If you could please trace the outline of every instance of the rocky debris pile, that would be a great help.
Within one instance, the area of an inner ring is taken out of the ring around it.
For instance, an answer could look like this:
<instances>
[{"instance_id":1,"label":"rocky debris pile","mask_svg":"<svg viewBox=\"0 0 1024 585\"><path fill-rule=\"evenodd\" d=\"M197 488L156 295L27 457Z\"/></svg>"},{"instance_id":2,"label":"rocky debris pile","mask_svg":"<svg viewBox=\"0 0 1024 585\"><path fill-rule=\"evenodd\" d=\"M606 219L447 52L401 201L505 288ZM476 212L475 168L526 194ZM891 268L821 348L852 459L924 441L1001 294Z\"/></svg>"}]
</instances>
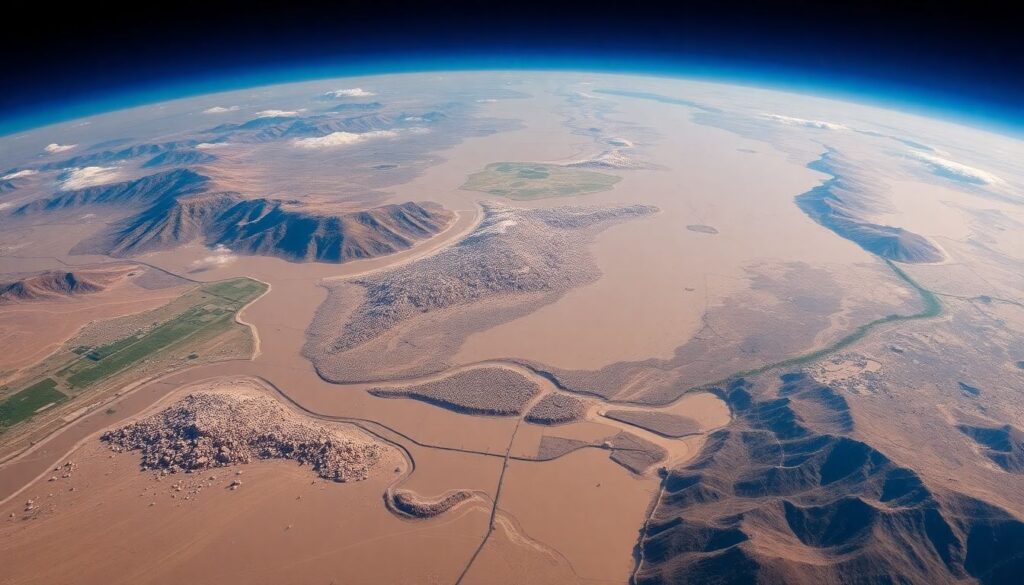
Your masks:
<instances>
[{"instance_id":1,"label":"rocky debris pile","mask_svg":"<svg viewBox=\"0 0 1024 585\"><path fill-rule=\"evenodd\" d=\"M68 461L63 464L53 468L52 474L48 479L49 482L59 481L57 479L70 479L77 466L73 461Z\"/></svg>"},{"instance_id":2,"label":"rocky debris pile","mask_svg":"<svg viewBox=\"0 0 1024 585\"><path fill-rule=\"evenodd\" d=\"M369 391L375 396L389 398L410 398L465 414L496 416L508 416L520 414L539 389L536 383L511 370L503 368L478 368L454 374L440 380L402 388L374 388Z\"/></svg>"},{"instance_id":3,"label":"rocky debris pile","mask_svg":"<svg viewBox=\"0 0 1024 585\"><path fill-rule=\"evenodd\" d=\"M322 478L342 482L363 480L384 454L383 446L366 439L345 434L337 430L302 419L269 397L252 394L206 391L191 393L159 413L103 434L101 438L115 451L141 450L143 469L161 469L172 473L192 471L251 462L256 459L289 459L310 465Z\"/></svg>"},{"instance_id":4,"label":"rocky debris pile","mask_svg":"<svg viewBox=\"0 0 1024 585\"><path fill-rule=\"evenodd\" d=\"M562 424L579 420L583 414L586 403L578 398L566 394L552 393L543 398L529 410L525 418L527 422L535 424L552 425Z\"/></svg>"},{"instance_id":5,"label":"rocky debris pile","mask_svg":"<svg viewBox=\"0 0 1024 585\"><path fill-rule=\"evenodd\" d=\"M422 499L414 492L403 490L395 490L389 499L389 508L401 515L417 518L431 518L444 513L472 497L472 492L465 490L455 490L447 493L435 500L428 500Z\"/></svg>"}]
</instances>

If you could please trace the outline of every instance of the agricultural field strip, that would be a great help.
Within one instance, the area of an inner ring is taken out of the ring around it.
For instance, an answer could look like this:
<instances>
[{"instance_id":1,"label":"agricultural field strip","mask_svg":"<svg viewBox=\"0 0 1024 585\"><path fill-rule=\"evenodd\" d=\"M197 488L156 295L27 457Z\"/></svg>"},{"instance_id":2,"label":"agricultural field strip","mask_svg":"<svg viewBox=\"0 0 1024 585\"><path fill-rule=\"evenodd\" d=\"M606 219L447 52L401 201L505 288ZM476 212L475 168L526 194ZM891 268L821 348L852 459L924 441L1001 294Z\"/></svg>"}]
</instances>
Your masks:
<instances>
[{"instance_id":1,"label":"agricultural field strip","mask_svg":"<svg viewBox=\"0 0 1024 585\"><path fill-rule=\"evenodd\" d=\"M144 332L133 334L96 348L76 348L72 351L77 357L58 365L37 381L10 396L0 404L0 429L25 420L44 408L66 400L72 396L58 388L62 381L69 391L82 390L100 381L120 373L156 352L179 344L200 334L230 322L242 307L263 292L263 285L247 279L238 279L203 286L185 295L198 297L190 307ZM205 308L211 304L208 297L225 301L211 309Z\"/></svg>"}]
</instances>

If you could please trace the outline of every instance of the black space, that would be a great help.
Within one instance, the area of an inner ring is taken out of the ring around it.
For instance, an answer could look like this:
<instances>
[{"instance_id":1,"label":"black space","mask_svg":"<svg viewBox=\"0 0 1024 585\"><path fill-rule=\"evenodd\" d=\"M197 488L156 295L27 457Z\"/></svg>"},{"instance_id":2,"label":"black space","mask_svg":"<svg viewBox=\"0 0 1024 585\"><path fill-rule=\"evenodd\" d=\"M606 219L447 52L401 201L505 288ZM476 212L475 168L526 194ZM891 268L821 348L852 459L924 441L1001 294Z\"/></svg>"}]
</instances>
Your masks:
<instances>
[{"instance_id":1,"label":"black space","mask_svg":"<svg viewBox=\"0 0 1024 585\"><path fill-rule=\"evenodd\" d=\"M704 59L751 68L785 71L797 76L857 79L897 91L924 94L1010 119L1024 120L1024 37L1009 3L972 2L955 5L904 0L835 5L825 2L652 3L633 1L579 3L453 2L433 5L425 2L247 3L181 1L133 4L119 7L82 3L67 7L41 2L8 6L9 21L0 40L4 62L5 91L0 92L0 118L139 87L178 83L200 76L230 76L252 70L329 60L351 64L362 59L424 54L579 55L591 57L649 56L664 60Z\"/></svg>"}]
</instances>

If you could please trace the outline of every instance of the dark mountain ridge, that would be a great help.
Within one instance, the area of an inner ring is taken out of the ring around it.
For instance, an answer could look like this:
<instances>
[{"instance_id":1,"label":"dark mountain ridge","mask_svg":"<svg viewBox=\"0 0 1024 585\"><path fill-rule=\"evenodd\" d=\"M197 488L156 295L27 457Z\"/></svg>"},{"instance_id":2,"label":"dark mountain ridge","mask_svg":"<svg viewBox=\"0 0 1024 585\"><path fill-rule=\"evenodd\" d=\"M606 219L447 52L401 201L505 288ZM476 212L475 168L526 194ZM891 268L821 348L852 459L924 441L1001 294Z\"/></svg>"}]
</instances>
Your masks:
<instances>
[{"instance_id":1,"label":"dark mountain ridge","mask_svg":"<svg viewBox=\"0 0 1024 585\"><path fill-rule=\"evenodd\" d=\"M879 204L872 188L855 178L851 165L834 150L830 149L818 159L807 165L811 169L828 174L832 177L817 187L796 197L796 204L813 220L844 238L852 241L867 251L886 259L906 263L925 263L940 262L945 256L929 239L902 228L874 223L865 218L870 213L877 210Z\"/></svg>"},{"instance_id":2,"label":"dark mountain ridge","mask_svg":"<svg viewBox=\"0 0 1024 585\"><path fill-rule=\"evenodd\" d=\"M796 583L925 584L962 582L1015 583L1024 570L1024 522L999 507L949 489L929 487L915 471L897 464L867 443L842 435L854 428L844 399L801 374L785 375L775 398L760 398L743 379L718 392L729 403L737 418L730 427L712 433L699 456L688 464L665 472L663 494L638 545L642 561L634 579L638 584L733 583Z\"/></svg>"},{"instance_id":3,"label":"dark mountain ridge","mask_svg":"<svg viewBox=\"0 0 1024 585\"><path fill-rule=\"evenodd\" d=\"M83 243L76 251L97 252L122 257L171 248L200 239L208 245L223 245L238 253L252 255L271 255L297 262L340 262L383 255L407 249L441 231L449 224L453 214L435 204L410 202L377 207L366 210L337 213L326 213L297 202L272 199L246 199L235 193L213 193L187 197L161 203L119 223L107 234Z\"/></svg>"},{"instance_id":4,"label":"dark mountain ridge","mask_svg":"<svg viewBox=\"0 0 1024 585\"><path fill-rule=\"evenodd\" d=\"M60 192L52 197L36 200L16 208L12 213L21 216L50 211L54 211L88 205L114 205L131 206L150 205L205 190L209 182L209 178L188 169L176 169L146 176L139 179Z\"/></svg>"}]
</instances>

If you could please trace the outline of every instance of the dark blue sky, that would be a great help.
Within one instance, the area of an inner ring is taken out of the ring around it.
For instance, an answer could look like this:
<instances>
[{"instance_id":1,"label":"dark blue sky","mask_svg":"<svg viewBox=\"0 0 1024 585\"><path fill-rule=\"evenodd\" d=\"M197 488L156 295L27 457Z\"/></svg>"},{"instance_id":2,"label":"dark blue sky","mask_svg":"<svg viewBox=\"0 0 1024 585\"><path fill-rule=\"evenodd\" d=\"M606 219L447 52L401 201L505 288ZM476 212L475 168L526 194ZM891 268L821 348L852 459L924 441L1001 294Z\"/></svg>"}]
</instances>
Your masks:
<instances>
[{"instance_id":1,"label":"dark blue sky","mask_svg":"<svg viewBox=\"0 0 1024 585\"><path fill-rule=\"evenodd\" d=\"M998 3L977 2L939 9L939 3L902 0L835 7L825 2L736 2L698 5L640 2L538 3L507 1L452 2L433 7L426 2L372 2L320 4L176 0L135 9L102 9L90 4L58 9L41 3L17 22L9 22L1 39L5 85L0 94L0 133L155 100L266 83L347 74L446 68L576 68L703 76L845 96L948 117L1018 135L1024 134L1024 42L1011 14Z\"/></svg>"}]
</instances>

